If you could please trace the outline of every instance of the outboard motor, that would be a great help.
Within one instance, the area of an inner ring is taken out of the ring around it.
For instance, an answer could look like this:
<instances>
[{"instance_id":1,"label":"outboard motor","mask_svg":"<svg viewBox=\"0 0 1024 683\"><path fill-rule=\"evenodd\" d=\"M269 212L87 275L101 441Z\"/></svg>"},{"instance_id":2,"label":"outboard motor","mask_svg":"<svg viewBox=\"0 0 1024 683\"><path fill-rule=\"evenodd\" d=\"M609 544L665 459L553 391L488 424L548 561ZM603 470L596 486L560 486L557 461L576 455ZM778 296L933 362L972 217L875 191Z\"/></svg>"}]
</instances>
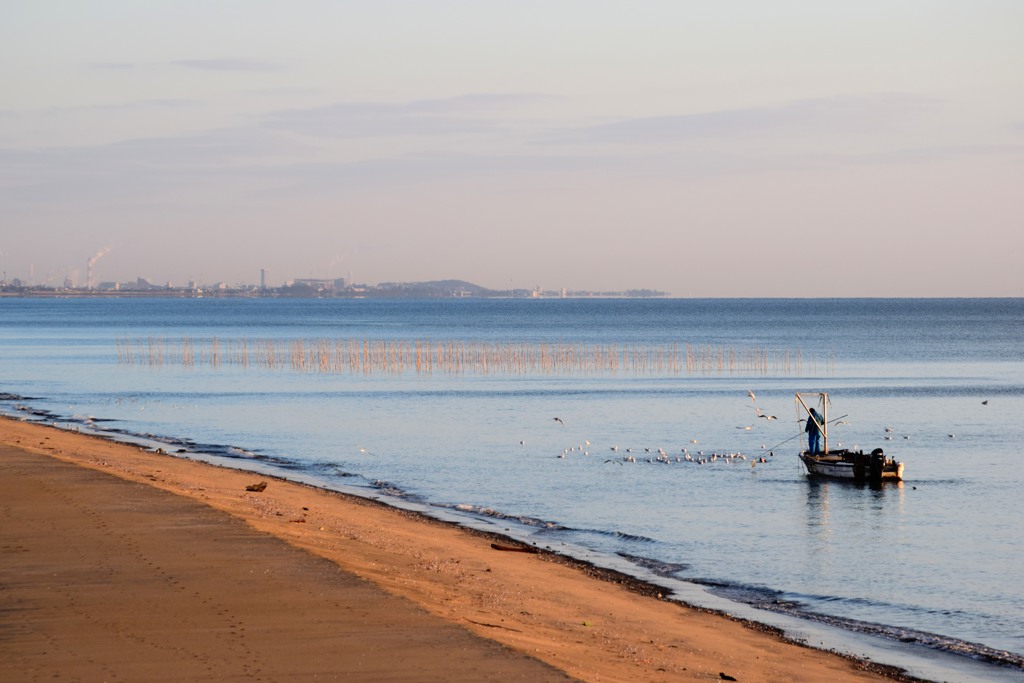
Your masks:
<instances>
[{"instance_id":1,"label":"outboard motor","mask_svg":"<svg viewBox=\"0 0 1024 683\"><path fill-rule=\"evenodd\" d=\"M886 458L882 448L876 448L871 454L870 467L869 465L870 477L870 481L875 484L881 484Z\"/></svg>"}]
</instances>

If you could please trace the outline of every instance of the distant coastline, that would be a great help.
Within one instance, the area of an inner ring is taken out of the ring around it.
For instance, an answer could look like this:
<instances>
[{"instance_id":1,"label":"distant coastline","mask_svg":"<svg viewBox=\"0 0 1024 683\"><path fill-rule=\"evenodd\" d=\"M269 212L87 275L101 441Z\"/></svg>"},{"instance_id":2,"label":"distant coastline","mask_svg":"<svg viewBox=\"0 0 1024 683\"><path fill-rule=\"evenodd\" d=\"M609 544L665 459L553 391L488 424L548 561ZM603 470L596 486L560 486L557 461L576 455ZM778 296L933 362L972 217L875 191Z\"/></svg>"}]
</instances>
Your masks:
<instances>
[{"instance_id":1,"label":"distant coastline","mask_svg":"<svg viewBox=\"0 0 1024 683\"><path fill-rule=\"evenodd\" d=\"M345 299L372 298L406 299L423 298L505 298L534 299L581 298L666 298L670 293L648 289L632 289L620 291L522 289L494 290L461 280L450 280L404 283L359 284L349 285L336 281L297 281L278 287L263 287L252 285L231 286L223 285L178 287L153 285L141 280L135 283L97 288L86 288L14 285L3 283L0 287L0 297L119 298L161 297L180 298L337 298Z\"/></svg>"}]
</instances>

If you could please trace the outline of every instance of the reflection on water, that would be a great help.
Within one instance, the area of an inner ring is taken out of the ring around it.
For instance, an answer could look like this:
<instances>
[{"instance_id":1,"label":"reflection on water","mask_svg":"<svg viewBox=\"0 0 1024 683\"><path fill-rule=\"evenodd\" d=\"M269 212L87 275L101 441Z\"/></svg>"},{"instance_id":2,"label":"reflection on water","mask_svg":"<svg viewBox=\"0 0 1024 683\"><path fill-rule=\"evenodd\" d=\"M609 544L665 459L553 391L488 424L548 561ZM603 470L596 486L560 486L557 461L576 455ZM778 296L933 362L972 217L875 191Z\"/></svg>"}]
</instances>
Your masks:
<instances>
[{"instance_id":1,"label":"reflection on water","mask_svg":"<svg viewBox=\"0 0 1024 683\"><path fill-rule=\"evenodd\" d=\"M806 533L797 566L806 573L799 583L801 591L819 595L827 603L833 600L825 596L843 596L860 601L866 617L871 611L870 603L880 601L881 596L867 576L878 573L894 574L901 571L899 541L906 528L904 499L905 487L901 481L878 485L808 476L802 484L804 490L805 512L804 528Z\"/></svg>"},{"instance_id":2,"label":"reflection on water","mask_svg":"<svg viewBox=\"0 0 1024 683\"><path fill-rule=\"evenodd\" d=\"M939 633L1024 653L1024 549L1019 543L1024 514L1024 472L1016 465L1024 435L1024 370L1020 342L1024 307L1020 301L533 301L441 302L127 301L0 301L0 392L41 398L0 404L0 411L22 402L51 411L56 420L92 415L91 425L177 439L180 446L224 454L244 466L251 461L304 473L339 472L346 484L380 490L380 483L446 509L488 510L507 527L516 519L544 520L558 526L557 540L682 570L678 574L781 596L805 610ZM589 348L616 344L746 346L786 349L819 348L835 359L835 374L801 377L722 371L692 376L552 374L487 375L345 374L228 367L118 364L117 337L250 339L259 334L281 338L459 339L540 344L580 340ZM849 415L842 440L869 449L883 442L885 425L908 437L892 443L894 456L907 463L908 484L860 484L810 478L796 459L778 449L795 437L788 421L794 391L829 390L838 412ZM765 463L728 457L704 464L674 460L687 453L758 453L775 449ZM756 420L753 406L780 419ZM633 463L620 460L629 447L638 455ZM654 459L663 446L672 463Z\"/></svg>"},{"instance_id":3,"label":"reflection on water","mask_svg":"<svg viewBox=\"0 0 1024 683\"><path fill-rule=\"evenodd\" d=\"M830 522L830 487L828 482L808 477L806 481L807 522L808 532L819 541L827 543L831 541L832 528Z\"/></svg>"}]
</instances>

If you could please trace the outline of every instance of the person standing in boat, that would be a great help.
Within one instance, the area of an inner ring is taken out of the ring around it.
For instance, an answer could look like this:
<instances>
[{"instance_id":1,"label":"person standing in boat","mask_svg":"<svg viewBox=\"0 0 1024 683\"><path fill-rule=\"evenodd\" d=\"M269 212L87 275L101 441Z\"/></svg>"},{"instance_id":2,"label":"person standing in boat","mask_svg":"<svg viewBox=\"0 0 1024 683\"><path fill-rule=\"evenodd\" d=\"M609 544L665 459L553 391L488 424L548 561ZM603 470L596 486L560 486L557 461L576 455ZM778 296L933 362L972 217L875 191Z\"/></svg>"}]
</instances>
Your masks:
<instances>
[{"instance_id":1,"label":"person standing in boat","mask_svg":"<svg viewBox=\"0 0 1024 683\"><path fill-rule=\"evenodd\" d=\"M806 422L805 431L808 435L808 452L812 455L818 454L820 450L821 434L821 430L820 425L822 421L821 417L814 408L810 408L809 413L809 417Z\"/></svg>"}]
</instances>

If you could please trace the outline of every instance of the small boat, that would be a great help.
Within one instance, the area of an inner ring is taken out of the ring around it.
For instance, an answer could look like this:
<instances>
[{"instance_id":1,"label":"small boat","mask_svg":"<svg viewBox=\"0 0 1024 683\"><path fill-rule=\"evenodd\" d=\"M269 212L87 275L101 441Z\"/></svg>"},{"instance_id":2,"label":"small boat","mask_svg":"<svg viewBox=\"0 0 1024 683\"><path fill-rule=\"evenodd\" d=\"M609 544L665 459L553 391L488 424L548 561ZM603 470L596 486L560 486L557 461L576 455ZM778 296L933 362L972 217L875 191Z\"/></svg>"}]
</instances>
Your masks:
<instances>
[{"instance_id":1,"label":"small boat","mask_svg":"<svg viewBox=\"0 0 1024 683\"><path fill-rule=\"evenodd\" d=\"M903 481L904 464L886 455L881 447L867 453L845 449L830 450L828 444L828 427L830 423L828 416L829 399L827 393L805 394L797 392L796 397L798 407L807 417L798 422L805 425L807 420L812 420L817 424L822 436L822 450L815 454L806 449L798 454L806 469L809 476L820 476L879 484L885 481ZM805 398L815 396L821 409L820 413L808 406Z\"/></svg>"}]
</instances>

